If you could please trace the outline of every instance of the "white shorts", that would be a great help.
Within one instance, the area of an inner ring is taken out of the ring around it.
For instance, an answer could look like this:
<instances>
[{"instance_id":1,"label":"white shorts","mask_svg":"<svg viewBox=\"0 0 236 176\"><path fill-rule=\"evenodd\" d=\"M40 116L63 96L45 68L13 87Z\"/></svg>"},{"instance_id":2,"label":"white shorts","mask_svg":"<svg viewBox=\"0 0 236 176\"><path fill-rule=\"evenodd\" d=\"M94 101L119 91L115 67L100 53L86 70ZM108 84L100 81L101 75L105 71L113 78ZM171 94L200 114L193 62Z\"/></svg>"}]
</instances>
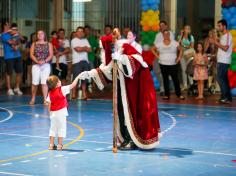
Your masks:
<instances>
[{"instance_id":1,"label":"white shorts","mask_svg":"<svg viewBox=\"0 0 236 176\"><path fill-rule=\"evenodd\" d=\"M56 137L61 137L65 138L66 136L66 130L67 125L66 118L65 114L61 113L57 113L55 110L54 112L50 112L50 116L51 124L49 134L49 136Z\"/></svg>"},{"instance_id":2,"label":"white shorts","mask_svg":"<svg viewBox=\"0 0 236 176\"><path fill-rule=\"evenodd\" d=\"M50 75L51 69L51 67L49 63L44 63L46 64L40 65L34 64L32 67L32 83L33 85L46 84L47 79Z\"/></svg>"}]
</instances>

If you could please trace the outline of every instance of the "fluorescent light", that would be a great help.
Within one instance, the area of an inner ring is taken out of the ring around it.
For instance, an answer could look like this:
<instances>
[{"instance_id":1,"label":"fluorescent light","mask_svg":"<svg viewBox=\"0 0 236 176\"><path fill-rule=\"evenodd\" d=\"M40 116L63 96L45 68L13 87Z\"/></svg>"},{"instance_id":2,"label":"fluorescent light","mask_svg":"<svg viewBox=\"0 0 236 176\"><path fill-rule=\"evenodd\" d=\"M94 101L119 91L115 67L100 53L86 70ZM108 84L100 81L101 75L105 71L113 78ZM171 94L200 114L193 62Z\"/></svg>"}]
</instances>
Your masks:
<instances>
[{"instance_id":1,"label":"fluorescent light","mask_svg":"<svg viewBox=\"0 0 236 176\"><path fill-rule=\"evenodd\" d=\"M73 2L91 2L93 0L73 0Z\"/></svg>"}]
</instances>

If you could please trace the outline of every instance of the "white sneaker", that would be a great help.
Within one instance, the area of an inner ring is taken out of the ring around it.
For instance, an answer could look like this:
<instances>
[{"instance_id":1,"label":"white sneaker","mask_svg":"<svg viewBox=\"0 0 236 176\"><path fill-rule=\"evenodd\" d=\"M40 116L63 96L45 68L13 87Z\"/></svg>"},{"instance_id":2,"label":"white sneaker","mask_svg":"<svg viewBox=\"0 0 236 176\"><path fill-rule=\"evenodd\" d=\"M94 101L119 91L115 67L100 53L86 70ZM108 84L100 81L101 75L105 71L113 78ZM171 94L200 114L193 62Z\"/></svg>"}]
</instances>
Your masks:
<instances>
[{"instance_id":1,"label":"white sneaker","mask_svg":"<svg viewBox=\"0 0 236 176\"><path fill-rule=\"evenodd\" d=\"M23 94L19 88L15 88L14 91L17 95L23 95Z\"/></svg>"},{"instance_id":2,"label":"white sneaker","mask_svg":"<svg viewBox=\"0 0 236 176\"><path fill-rule=\"evenodd\" d=\"M14 93L12 89L10 89L7 91L7 95L12 96L10 95L14 95Z\"/></svg>"}]
</instances>

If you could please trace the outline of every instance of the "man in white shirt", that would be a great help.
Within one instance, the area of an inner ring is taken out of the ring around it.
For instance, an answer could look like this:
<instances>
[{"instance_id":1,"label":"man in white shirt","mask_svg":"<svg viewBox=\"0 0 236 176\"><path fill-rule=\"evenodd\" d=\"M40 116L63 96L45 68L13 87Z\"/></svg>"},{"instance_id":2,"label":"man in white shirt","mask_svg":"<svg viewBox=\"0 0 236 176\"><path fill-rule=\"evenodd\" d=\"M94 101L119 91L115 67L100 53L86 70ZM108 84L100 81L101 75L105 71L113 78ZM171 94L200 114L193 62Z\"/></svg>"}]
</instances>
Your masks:
<instances>
[{"instance_id":1,"label":"man in white shirt","mask_svg":"<svg viewBox=\"0 0 236 176\"><path fill-rule=\"evenodd\" d=\"M158 81L160 85L160 95L164 95L164 90L163 81L160 69L159 60L157 59L155 59L153 65L153 69ZM163 37L163 31L168 30L168 26L166 21L160 21L159 25L160 29L160 32L158 33L157 34L154 41L153 45L155 46L159 43L163 42L164 38ZM173 40L174 40L174 34L170 31L169 30L170 34L170 39Z\"/></svg>"},{"instance_id":2,"label":"man in white shirt","mask_svg":"<svg viewBox=\"0 0 236 176\"><path fill-rule=\"evenodd\" d=\"M90 67L89 65L88 54L91 50L90 44L86 38L84 38L84 28L82 27L78 27L76 31L76 38L72 39L71 43L72 53L72 61L73 67L72 65L73 74L73 78L76 78L80 73L84 71L88 71ZM83 80L82 83L81 88L82 86L82 98L83 100L87 100L87 94L86 92L87 84L86 80ZM72 91L72 99L76 99L76 86Z\"/></svg>"},{"instance_id":3,"label":"man in white shirt","mask_svg":"<svg viewBox=\"0 0 236 176\"><path fill-rule=\"evenodd\" d=\"M227 30L227 24L226 20L222 19L223 20L218 21L217 26L218 24L218 29L222 34L221 38L220 36L220 41L214 40L215 39L210 39L210 43L211 43L215 44L218 48L217 57L217 77L218 81L221 91L221 97L219 101L222 103L229 103L232 101L232 97L230 91L228 76L228 69L231 63L232 47L233 45L232 40L232 36Z\"/></svg>"}]
</instances>

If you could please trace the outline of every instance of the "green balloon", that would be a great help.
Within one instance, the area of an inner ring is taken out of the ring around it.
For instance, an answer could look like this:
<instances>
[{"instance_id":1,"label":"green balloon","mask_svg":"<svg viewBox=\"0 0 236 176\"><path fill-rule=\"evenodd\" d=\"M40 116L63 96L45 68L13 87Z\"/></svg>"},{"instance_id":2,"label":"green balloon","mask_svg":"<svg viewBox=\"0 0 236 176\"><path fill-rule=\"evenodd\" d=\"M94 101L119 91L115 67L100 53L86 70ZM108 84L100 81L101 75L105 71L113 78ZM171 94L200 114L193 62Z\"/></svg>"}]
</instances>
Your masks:
<instances>
[{"instance_id":1,"label":"green balloon","mask_svg":"<svg viewBox=\"0 0 236 176\"><path fill-rule=\"evenodd\" d=\"M236 53L234 53L236 52L232 53L232 60L235 60L236 62Z\"/></svg>"},{"instance_id":2,"label":"green balloon","mask_svg":"<svg viewBox=\"0 0 236 176\"><path fill-rule=\"evenodd\" d=\"M236 65L231 65L230 68L232 71L236 71Z\"/></svg>"}]
</instances>

